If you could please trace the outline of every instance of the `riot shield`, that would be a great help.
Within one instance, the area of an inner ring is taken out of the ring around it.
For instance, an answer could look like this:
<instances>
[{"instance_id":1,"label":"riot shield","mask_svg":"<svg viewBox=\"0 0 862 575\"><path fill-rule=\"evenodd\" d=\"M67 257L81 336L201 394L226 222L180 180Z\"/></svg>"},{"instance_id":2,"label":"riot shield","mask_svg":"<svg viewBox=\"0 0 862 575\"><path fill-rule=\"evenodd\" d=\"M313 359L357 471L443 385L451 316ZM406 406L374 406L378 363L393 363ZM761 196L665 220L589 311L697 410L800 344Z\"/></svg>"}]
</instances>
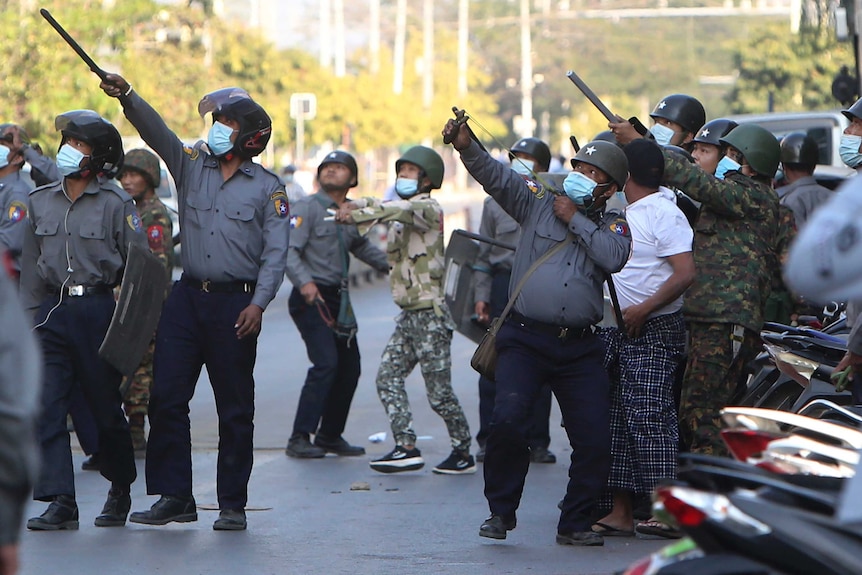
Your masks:
<instances>
[{"instance_id":1,"label":"riot shield","mask_svg":"<svg viewBox=\"0 0 862 575\"><path fill-rule=\"evenodd\" d=\"M479 250L479 242L485 242L490 243L514 250L516 246L511 246L480 235L457 229L452 233L445 251L445 258L446 266L444 288L446 301L456 324L456 330L478 344L487 330L487 326L482 326L474 321L474 313L473 280L474 268Z\"/></svg>"},{"instance_id":2,"label":"riot shield","mask_svg":"<svg viewBox=\"0 0 862 575\"><path fill-rule=\"evenodd\" d=\"M112 320L98 352L100 357L112 365L125 376L131 375L138 367L154 334L160 315L166 292L169 276L163 264L146 248L131 244L129 250L124 275L118 300Z\"/></svg>"}]
</instances>

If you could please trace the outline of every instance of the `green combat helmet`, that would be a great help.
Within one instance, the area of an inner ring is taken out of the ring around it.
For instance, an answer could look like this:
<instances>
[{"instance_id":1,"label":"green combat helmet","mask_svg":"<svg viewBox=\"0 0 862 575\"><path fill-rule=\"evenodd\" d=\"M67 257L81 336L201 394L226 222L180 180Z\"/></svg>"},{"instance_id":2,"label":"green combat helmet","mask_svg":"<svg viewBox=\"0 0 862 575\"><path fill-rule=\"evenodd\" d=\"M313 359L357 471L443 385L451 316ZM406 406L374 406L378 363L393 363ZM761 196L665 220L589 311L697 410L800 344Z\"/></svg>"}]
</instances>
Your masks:
<instances>
[{"instance_id":1,"label":"green combat helmet","mask_svg":"<svg viewBox=\"0 0 862 575\"><path fill-rule=\"evenodd\" d=\"M803 132L794 132L786 135L781 141L780 146L780 162L787 164L801 164L809 166L815 166L819 161L819 148L815 140Z\"/></svg>"},{"instance_id":2,"label":"green combat helmet","mask_svg":"<svg viewBox=\"0 0 862 575\"><path fill-rule=\"evenodd\" d=\"M724 137L719 139L722 144L730 145L740 151L750 167L759 175L770 178L774 177L780 161L780 146L774 135L763 127L753 124L741 124Z\"/></svg>"},{"instance_id":3,"label":"green combat helmet","mask_svg":"<svg viewBox=\"0 0 862 575\"><path fill-rule=\"evenodd\" d=\"M134 149L126 153L123 167L118 175L118 179L122 178L125 171L132 170L141 173L151 188L155 189L159 186L161 179L161 172L158 158L152 153L144 149Z\"/></svg>"},{"instance_id":4,"label":"green combat helmet","mask_svg":"<svg viewBox=\"0 0 862 575\"><path fill-rule=\"evenodd\" d=\"M424 146L414 146L406 151L395 163L396 174L398 172L402 163L407 162L417 165L423 170L424 176L420 178L420 183L426 175L431 181L431 189L439 189L442 185L444 174L444 164L440 155L432 149Z\"/></svg>"},{"instance_id":5,"label":"green combat helmet","mask_svg":"<svg viewBox=\"0 0 862 575\"><path fill-rule=\"evenodd\" d=\"M601 140L594 140L582 147L571 161L573 169L577 161L597 167L606 173L621 191L628 177L628 162L624 152L615 144Z\"/></svg>"}]
</instances>

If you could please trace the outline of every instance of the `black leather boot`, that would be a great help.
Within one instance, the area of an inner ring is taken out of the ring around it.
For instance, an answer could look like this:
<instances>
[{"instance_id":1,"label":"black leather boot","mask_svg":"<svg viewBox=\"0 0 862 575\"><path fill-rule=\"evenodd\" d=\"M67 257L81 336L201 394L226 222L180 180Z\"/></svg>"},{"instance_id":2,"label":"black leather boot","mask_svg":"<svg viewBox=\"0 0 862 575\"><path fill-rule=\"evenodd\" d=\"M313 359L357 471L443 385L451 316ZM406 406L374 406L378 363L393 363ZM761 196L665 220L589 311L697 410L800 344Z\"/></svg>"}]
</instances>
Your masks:
<instances>
[{"instance_id":1,"label":"black leather boot","mask_svg":"<svg viewBox=\"0 0 862 575\"><path fill-rule=\"evenodd\" d=\"M28 530L77 530L79 527L79 517L77 505L74 496L68 495L58 495L51 502L45 512L38 517L28 519L27 526Z\"/></svg>"}]
</instances>

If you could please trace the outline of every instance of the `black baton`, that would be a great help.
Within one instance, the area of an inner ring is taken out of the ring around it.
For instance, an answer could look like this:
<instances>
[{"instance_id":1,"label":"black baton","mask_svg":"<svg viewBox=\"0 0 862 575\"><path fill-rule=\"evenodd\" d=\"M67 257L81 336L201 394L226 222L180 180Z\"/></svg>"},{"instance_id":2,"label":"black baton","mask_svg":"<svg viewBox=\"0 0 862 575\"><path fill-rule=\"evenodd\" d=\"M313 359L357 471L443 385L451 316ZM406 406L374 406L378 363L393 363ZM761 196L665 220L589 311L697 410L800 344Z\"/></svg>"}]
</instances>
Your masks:
<instances>
[{"instance_id":1,"label":"black baton","mask_svg":"<svg viewBox=\"0 0 862 575\"><path fill-rule=\"evenodd\" d=\"M87 53L83 49L65 30L53 17L48 10L42 8L39 12L72 48L78 55L88 66L92 72L99 76L103 81L107 78L107 73L99 67Z\"/></svg>"},{"instance_id":2,"label":"black baton","mask_svg":"<svg viewBox=\"0 0 862 575\"><path fill-rule=\"evenodd\" d=\"M565 74L579 89L596 108L611 122L619 122L619 119L610 110L575 72L570 70Z\"/></svg>"}]
</instances>

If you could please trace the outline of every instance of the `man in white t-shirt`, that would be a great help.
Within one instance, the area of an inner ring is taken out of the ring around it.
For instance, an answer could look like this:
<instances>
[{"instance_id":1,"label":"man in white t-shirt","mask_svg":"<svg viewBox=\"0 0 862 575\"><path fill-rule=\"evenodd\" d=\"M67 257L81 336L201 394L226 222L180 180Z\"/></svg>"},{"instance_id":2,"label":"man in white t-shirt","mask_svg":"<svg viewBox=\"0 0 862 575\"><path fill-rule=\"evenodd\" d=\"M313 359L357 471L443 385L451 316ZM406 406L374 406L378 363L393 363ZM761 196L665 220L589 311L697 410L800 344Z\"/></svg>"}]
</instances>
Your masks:
<instances>
[{"instance_id":1,"label":"man in white t-shirt","mask_svg":"<svg viewBox=\"0 0 862 575\"><path fill-rule=\"evenodd\" d=\"M593 530L604 535L634 536L632 503L633 495L649 495L659 480L675 477L678 446L678 423L673 394L673 383L684 351L685 325L681 311L683 294L696 277L692 252L693 232L685 216L675 203L675 193L660 186L664 168L663 154L659 146L650 140L637 139L623 148L629 163L629 178L623 190L627 199L626 218L632 234L632 256L623 269L613 276L624 326L603 329L600 334L607 346L605 365L611 381L611 404L612 466L608 481L608 490L613 496L613 510L593 525ZM638 533L669 536L677 534L667 526L652 519L637 526Z\"/></svg>"}]
</instances>

